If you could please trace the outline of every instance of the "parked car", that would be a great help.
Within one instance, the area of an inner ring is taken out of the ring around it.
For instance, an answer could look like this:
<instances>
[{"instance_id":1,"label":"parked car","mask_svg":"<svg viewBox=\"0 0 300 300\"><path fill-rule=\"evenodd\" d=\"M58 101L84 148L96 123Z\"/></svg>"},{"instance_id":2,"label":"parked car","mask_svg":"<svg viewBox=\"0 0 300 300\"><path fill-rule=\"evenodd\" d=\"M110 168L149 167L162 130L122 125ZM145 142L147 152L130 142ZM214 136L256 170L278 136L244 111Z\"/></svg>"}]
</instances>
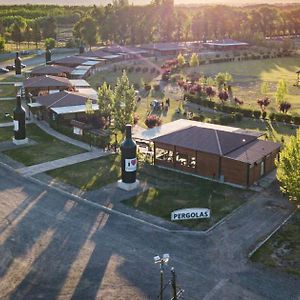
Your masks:
<instances>
[{"instance_id":1,"label":"parked car","mask_svg":"<svg viewBox=\"0 0 300 300\"><path fill-rule=\"evenodd\" d=\"M4 74L9 72L9 70L5 68L0 68L0 74Z\"/></svg>"}]
</instances>

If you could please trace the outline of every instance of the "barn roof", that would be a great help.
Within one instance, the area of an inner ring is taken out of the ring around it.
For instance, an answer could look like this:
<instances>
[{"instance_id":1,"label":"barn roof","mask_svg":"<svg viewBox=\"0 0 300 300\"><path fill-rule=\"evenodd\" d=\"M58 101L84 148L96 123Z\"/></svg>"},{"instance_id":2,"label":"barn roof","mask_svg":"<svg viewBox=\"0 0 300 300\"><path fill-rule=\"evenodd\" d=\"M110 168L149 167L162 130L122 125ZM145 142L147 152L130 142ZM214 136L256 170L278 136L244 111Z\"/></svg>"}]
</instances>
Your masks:
<instances>
[{"instance_id":1,"label":"barn roof","mask_svg":"<svg viewBox=\"0 0 300 300\"><path fill-rule=\"evenodd\" d=\"M64 66L56 65L45 65L43 66L39 66L31 70L30 74L35 75L35 74L42 75L52 75L56 76L62 73L64 73L68 74L72 72L73 68L68 67Z\"/></svg>"}]
</instances>

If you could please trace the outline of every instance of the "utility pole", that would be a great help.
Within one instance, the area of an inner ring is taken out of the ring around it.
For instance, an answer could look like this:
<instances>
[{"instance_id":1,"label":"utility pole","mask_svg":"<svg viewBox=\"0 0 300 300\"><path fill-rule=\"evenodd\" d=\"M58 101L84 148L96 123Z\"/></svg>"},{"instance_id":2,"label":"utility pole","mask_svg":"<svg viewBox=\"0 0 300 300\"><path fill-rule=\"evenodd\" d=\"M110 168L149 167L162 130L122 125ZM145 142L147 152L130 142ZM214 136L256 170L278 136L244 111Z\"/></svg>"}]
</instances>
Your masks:
<instances>
[{"instance_id":1,"label":"utility pole","mask_svg":"<svg viewBox=\"0 0 300 300\"><path fill-rule=\"evenodd\" d=\"M173 298L171 299L176 300L177 300L177 294L176 279L176 275L174 267L171 268L172 278L172 284L173 294Z\"/></svg>"}]
</instances>

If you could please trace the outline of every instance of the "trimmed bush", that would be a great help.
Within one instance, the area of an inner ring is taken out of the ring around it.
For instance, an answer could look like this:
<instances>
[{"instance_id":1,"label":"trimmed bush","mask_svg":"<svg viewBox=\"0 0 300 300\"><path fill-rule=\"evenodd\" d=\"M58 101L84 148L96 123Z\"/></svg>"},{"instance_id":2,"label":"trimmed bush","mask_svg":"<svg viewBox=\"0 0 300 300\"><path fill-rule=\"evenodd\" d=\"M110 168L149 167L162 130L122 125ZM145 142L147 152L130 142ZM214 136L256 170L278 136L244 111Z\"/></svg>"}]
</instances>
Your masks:
<instances>
[{"instance_id":1,"label":"trimmed bush","mask_svg":"<svg viewBox=\"0 0 300 300\"><path fill-rule=\"evenodd\" d=\"M281 113L276 113L274 114L275 120L275 121L280 122L284 122L285 120L285 114Z\"/></svg>"},{"instance_id":2,"label":"trimmed bush","mask_svg":"<svg viewBox=\"0 0 300 300\"><path fill-rule=\"evenodd\" d=\"M160 89L160 85L158 84L154 84L153 87L155 91L159 91Z\"/></svg>"},{"instance_id":3,"label":"trimmed bush","mask_svg":"<svg viewBox=\"0 0 300 300\"><path fill-rule=\"evenodd\" d=\"M267 113L268 112L264 111L262 113L262 118L265 119L266 119Z\"/></svg>"},{"instance_id":4,"label":"trimmed bush","mask_svg":"<svg viewBox=\"0 0 300 300\"><path fill-rule=\"evenodd\" d=\"M157 115L150 115L146 118L145 123L148 128L152 128L158 126L160 126L162 121L161 120Z\"/></svg>"},{"instance_id":5,"label":"trimmed bush","mask_svg":"<svg viewBox=\"0 0 300 300\"><path fill-rule=\"evenodd\" d=\"M205 120L205 116L201 115L201 114L197 115L194 115L192 118L193 121L197 121L201 122Z\"/></svg>"},{"instance_id":6,"label":"trimmed bush","mask_svg":"<svg viewBox=\"0 0 300 300\"><path fill-rule=\"evenodd\" d=\"M300 116L293 116L292 119L294 124L296 125L300 125Z\"/></svg>"},{"instance_id":7,"label":"trimmed bush","mask_svg":"<svg viewBox=\"0 0 300 300\"><path fill-rule=\"evenodd\" d=\"M151 89L151 85L145 83L144 86L144 88L146 91L150 91Z\"/></svg>"},{"instance_id":8,"label":"trimmed bush","mask_svg":"<svg viewBox=\"0 0 300 300\"><path fill-rule=\"evenodd\" d=\"M269 114L269 117L270 121L274 121L275 119L275 113L273 112Z\"/></svg>"},{"instance_id":9,"label":"trimmed bush","mask_svg":"<svg viewBox=\"0 0 300 300\"><path fill-rule=\"evenodd\" d=\"M261 111L258 110L254 110L253 112L253 116L254 114L255 119L259 119L261 115Z\"/></svg>"}]
</instances>

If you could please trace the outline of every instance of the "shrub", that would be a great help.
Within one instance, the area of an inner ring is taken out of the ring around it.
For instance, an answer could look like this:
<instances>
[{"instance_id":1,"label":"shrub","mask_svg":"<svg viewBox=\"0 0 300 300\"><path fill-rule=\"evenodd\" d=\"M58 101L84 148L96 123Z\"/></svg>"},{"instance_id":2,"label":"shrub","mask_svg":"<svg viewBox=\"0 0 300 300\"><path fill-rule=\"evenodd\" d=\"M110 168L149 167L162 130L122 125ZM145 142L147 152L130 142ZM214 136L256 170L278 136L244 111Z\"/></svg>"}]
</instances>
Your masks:
<instances>
[{"instance_id":1,"label":"shrub","mask_svg":"<svg viewBox=\"0 0 300 300\"><path fill-rule=\"evenodd\" d=\"M234 123L236 120L234 115L232 114L230 115L224 115L220 116L219 121L220 124L223 125L227 125L231 123Z\"/></svg>"},{"instance_id":2,"label":"shrub","mask_svg":"<svg viewBox=\"0 0 300 300\"><path fill-rule=\"evenodd\" d=\"M292 123L292 115L290 115L286 114L284 120L284 122L288 123L288 124Z\"/></svg>"},{"instance_id":3,"label":"shrub","mask_svg":"<svg viewBox=\"0 0 300 300\"><path fill-rule=\"evenodd\" d=\"M149 72L148 71L148 67L144 67L142 71L143 71L143 73Z\"/></svg>"},{"instance_id":4,"label":"shrub","mask_svg":"<svg viewBox=\"0 0 300 300\"><path fill-rule=\"evenodd\" d=\"M254 110L253 112L253 116L254 114L255 119L259 119L261 115L261 111L258 110Z\"/></svg>"},{"instance_id":5,"label":"shrub","mask_svg":"<svg viewBox=\"0 0 300 300\"><path fill-rule=\"evenodd\" d=\"M140 86L138 83L134 83L133 86L135 90L139 90Z\"/></svg>"},{"instance_id":6,"label":"shrub","mask_svg":"<svg viewBox=\"0 0 300 300\"><path fill-rule=\"evenodd\" d=\"M155 91L159 91L160 89L160 85L158 84L154 84L153 87Z\"/></svg>"},{"instance_id":7,"label":"shrub","mask_svg":"<svg viewBox=\"0 0 300 300\"><path fill-rule=\"evenodd\" d=\"M251 109L242 109L240 110L241 112L244 116L245 117L251 118L253 115L253 110Z\"/></svg>"},{"instance_id":8,"label":"shrub","mask_svg":"<svg viewBox=\"0 0 300 300\"><path fill-rule=\"evenodd\" d=\"M292 119L294 124L296 125L300 125L300 116L293 116Z\"/></svg>"},{"instance_id":9,"label":"shrub","mask_svg":"<svg viewBox=\"0 0 300 300\"><path fill-rule=\"evenodd\" d=\"M234 116L235 116L235 120L239 122L242 121L243 117L243 114L241 113L235 113Z\"/></svg>"},{"instance_id":10,"label":"shrub","mask_svg":"<svg viewBox=\"0 0 300 300\"><path fill-rule=\"evenodd\" d=\"M134 71L134 67L132 66L128 68L128 73L132 73Z\"/></svg>"},{"instance_id":11,"label":"shrub","mask_svg":"<svg viewBox=\"0 0 300 300\"><path fill-rule=\"evenodd\" d=\"M262 118L265 119L266 119L267 113L268 112L264 111L262 113Z\"/></svg>"},{"instance_id":12,"label":"shrub","mask_svg":"<svg viewBox=\"0 0 300 300\"><path fill-rule=\"evenodd\" d=\"M135 70L136 72L140 72L141 71L141 67L136 67Z\"/></svg>"},{"instance_id":13,"label":"shrub","mask_svg":"<svg viewBox=\"0 0 300 300\"><path fill-rule=\"evenodd\" d=\"M275 119L275 112L274 114L273 112L269 114L269 117L270 121L274 121Z\"/></svg>"},{"instance_id":14,"label":"shrub","mask_svg":"<svg viewBox=\"0 0 300 300\"><path fill-rule=\"evenodd\" d=\"M285 118L285 114L281 113L277 113L273 114L275 115L275 121L280 122L284 122Z\"/></svg>"},{"instance_id":15,"label":"shrub","mask_svg":"<svg viewBox=\"0 0 300 300\"><path fill-rule=\"evenodd\" d=\"M192 118L192 120L196 121L200 121L201 122L205 120L205 116L204 116L200 114L196 115L195 114Z\"/></svg>"},{"instance_id":16,"label":"shrub","mask_svg":"<svg viewBox=\"0 0 300 300\"><path fill-rule=\"evenodd\" d=\"M279 109L282 113L287 113L290 108L291 108L291 104L289 102L285 101L281 103L280 102Z\"/></svg>"},{"instance_id":17,"label":"shrub","mask_svg":"<svg viewBox=\"0 0 300 300\"><path fill-rule=\"evenodd\" d=\"M149 128L154 128L152 127L160 126L161 124L161 119L156 115L150 115L146 118L145 123L145 125Z\"/></svg>"},{"instance_id":18,"label":"shrub","mask_svg":"<svg viewBox=\"0 0 300 300\"><path fill-rule=\"evenodd\" d=\"M151 85L145 83L144 86L144 88L146 91L150 91L151 89Z\"/></svg>"}]
</instances>

